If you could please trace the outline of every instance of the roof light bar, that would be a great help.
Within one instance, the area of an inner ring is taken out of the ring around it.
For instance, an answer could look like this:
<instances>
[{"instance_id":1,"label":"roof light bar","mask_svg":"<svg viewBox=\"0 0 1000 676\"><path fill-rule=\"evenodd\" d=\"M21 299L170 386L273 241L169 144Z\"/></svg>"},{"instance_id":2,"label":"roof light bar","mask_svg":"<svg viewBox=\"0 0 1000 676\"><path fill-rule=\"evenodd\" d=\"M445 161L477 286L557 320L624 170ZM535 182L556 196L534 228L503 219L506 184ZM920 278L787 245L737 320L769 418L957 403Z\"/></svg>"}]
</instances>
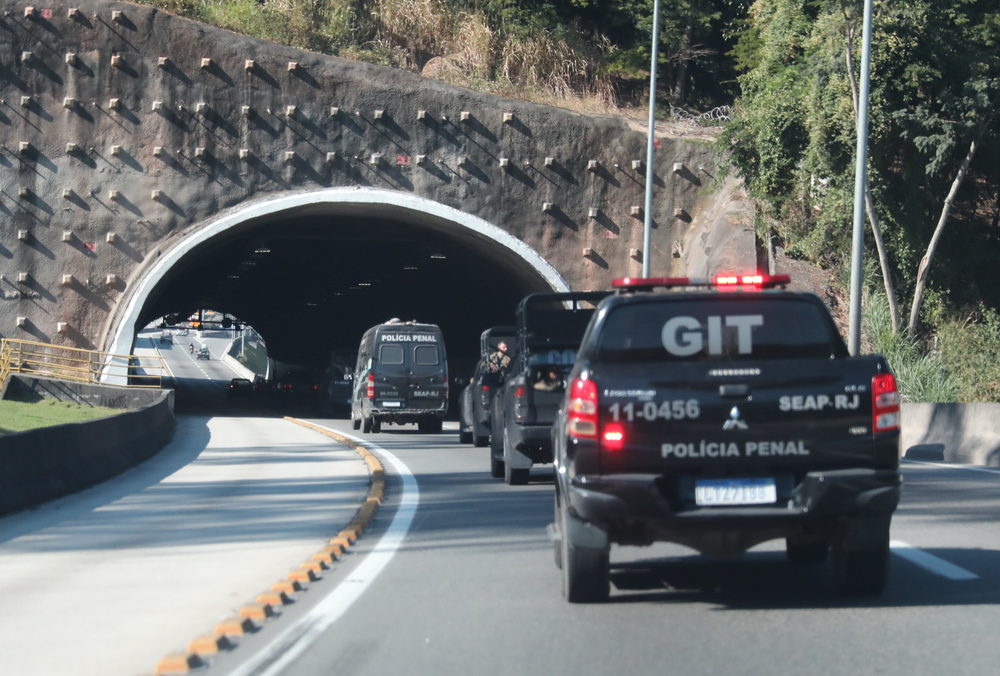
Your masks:
<instances>
[{"instance_id":1,"label":"roof light bar","mask_svg":"<svg viewBox=\"0 0 1000 676\"><path fill-rule=\"evenodd\" d=\"M749 287L755 289L767 289L790 284L791 280L788 274L772 275L751 274L745 275L738 275L722 274L711 278L705 277L667 277L645 278L620 278L613 280L612 287L623 291L636 290L648 290L657 288L696 287L719 288Z\"/></svg>"}]
</instances>

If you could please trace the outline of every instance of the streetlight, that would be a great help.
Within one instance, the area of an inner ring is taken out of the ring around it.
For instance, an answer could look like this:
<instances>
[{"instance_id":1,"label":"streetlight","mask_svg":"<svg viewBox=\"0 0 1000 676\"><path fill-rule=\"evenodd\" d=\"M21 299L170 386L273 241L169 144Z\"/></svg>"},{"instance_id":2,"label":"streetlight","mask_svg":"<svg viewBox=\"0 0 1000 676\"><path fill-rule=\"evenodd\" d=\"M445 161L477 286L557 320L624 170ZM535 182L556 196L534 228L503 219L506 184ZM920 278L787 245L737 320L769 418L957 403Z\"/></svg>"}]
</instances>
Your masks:
<instances>
[{"instance_id":1,"label":"streetlight","mask_svg":"<svg viewBox=\"0 0 1000 676\"><path fill-rule=\"evenodd\" d=\"M645 204L644 209L643 258L642 276L648 278L650 274L652 215L652 192L654 180L654 167L653 163L654 143L655 109L656 75L657 69L659 29L658 25L659 7L659 0L654 0L653 17L653 26L651 52L650 92L646 168Z\"/></svg>"},{"instance_id":2,"label":"streetlight","mask_svg":"<svg viewBox=\"0 0 1000 676\"><path fill-rule=\"evenodd\" d=\"M849 353L855 357L860 351L861 289L863 278L864 214L864 197L867 178L866 169L871 47L872 0L865 0L864 10L861 78L858 106L855 192L854 199L854 211L849 308Z\"/></svg>"}]
</instances>

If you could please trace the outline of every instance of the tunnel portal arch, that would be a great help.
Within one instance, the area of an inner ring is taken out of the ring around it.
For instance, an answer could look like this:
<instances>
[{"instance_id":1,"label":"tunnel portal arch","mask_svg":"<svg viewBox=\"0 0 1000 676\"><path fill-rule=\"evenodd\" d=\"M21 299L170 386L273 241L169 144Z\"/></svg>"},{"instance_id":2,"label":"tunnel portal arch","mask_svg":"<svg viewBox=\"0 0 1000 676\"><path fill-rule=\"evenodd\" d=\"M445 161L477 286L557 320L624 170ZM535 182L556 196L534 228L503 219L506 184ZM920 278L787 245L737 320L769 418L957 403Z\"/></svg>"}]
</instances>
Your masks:
<instances>
[{"instance_id":1,"label":"tunnel portal arch","mask_svg":"<svg viewBox=\"0 0 1000 676\"><path fill-rule=\"evenodd\" d=\"M559 272L534 249L502 229L476 216L422 197L390 190L355 188L331 188L269 197L228 211L192 228L168 250L164 251L130 283L130 293L119 314L114 317L108 334L113 337L108 350L115 354L131 354L139 330L151 319L149 305L156 294L164 294L171 281L171 272L179 266L192 265L202 250L236 232L253 233L254 228L269 222L320 215L372 219L382 217L414 225L418 232L432 229L461 242L461 246L474 248L483 255L502 260L512 278L518 277L532 290L570 291L570 286ZM356 220L353 226L330 224L330 228L359 227ZM379 252L372 251L374 266ZM464 280L455 279L457 286Z\"/></svg>"}]
</instances>

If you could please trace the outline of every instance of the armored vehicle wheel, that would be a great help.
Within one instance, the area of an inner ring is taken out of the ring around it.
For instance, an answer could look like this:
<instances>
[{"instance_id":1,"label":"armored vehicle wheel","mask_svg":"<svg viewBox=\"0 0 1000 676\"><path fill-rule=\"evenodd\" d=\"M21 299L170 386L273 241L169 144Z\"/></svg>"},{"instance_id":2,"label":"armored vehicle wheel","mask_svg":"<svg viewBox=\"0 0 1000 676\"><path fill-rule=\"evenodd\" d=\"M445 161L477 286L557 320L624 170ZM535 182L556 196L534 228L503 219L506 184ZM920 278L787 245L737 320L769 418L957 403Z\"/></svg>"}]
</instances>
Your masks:
<instances>
[{"instance_id":1,"label":"armored vehicle wheel","mask_svg":"<svg viewBox=\"0 0 1000 676\"><path fill-rule=\"evenodd\" d=\"M562 589L564 598L571 603L593 603L607 600L610 589L609 549L591 549L574 547L570 541L567 525L568 520L573 518L564 507L561 511L562 518L561 525L560 554L562 565Z\"/></svg>"},{"instance_id":2,"label":"armored vehicle wheel","mask_svg":"<svg viewBox=\"0 0 1000 676\"><path fill-rule=\"evenodd\" d=\"M828 559L829 543L823 539L801 538L786 538L786 555L790 562L797 565L820 565Z\"/></svg>"}]
</instances>

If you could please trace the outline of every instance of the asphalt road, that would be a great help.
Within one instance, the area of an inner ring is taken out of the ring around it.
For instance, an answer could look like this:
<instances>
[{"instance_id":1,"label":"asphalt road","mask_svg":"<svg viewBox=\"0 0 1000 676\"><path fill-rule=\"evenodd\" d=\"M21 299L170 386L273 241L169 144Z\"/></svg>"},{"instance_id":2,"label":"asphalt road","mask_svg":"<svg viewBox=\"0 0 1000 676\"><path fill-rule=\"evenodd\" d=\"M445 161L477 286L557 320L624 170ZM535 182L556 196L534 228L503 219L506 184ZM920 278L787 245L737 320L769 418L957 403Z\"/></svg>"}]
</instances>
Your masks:
<instances>
[{"instance_id":1,"label":"asphalt road","mask_svg":"<svg viewBox=\"0 0 1000 676\"><path fill-rule=\"evenodd\" d=\"M779 543L766 544L733 561L709 561L679 546L613 549L611 602L592 606L570 606L560 597L560 580L544 530L553 513L551 470L537 469L528 487L508 487L488 475L487 450L457 445L455 429L435 438L401 427L366 437L387 466L394 466L387 504L355 553L325 580L328 598L284 624L276 623L217 661L208 673L247 674L547 674L654 673L683 674L886 674L995 673L1000 653L994 634L1000 618L998 472L905 462L905 497L894 521L891 578L885 595L872 599L844 599L831 592L828 566L799 568L789 564ZM367 556L381 559L378 572L363 568ZM354 435L345 420L325 423ZM404 536L399 533L399 522L410 522Z\"/></svg>"},{"instance_id":2,"label":"asphalt road","mask_svg":"<svg viewBox=\"0 0 1000 676\"><path fill-rule=\"evenodd\" d=\"M603 605L572 606L564 602L545 529L553 511L551 468L536 468L529 486L509 487L489 476L487 450L458 444L454 422L440 435L420 435L414 426L386 426L381 434L361 435L345 419L312 421L369 444L388 472L387 498L370 529L342 559L256 630L193 673L237 675L534 674L664 673L671 674L995 674L1000 652L993 635L1000 622L1000 473L988 469L904 462L905 490L892 527L894 553L887 592L875 599L845 599L831 593L828 567L798 568L786 562L780 543L765 544L734 561L709 561L675 545L612 550L612 599ZM197 362L176 344L168 358L179 388L181 414L178 437L163 453L125 476L50 505L0 520L0 666L5 674L151 674L158 659L213 627L312 553L349 519L367 488L367 469L348 447L255 405L246 410L220 397L232 373L215 359Z\"/></svg>"}]
</instances>

